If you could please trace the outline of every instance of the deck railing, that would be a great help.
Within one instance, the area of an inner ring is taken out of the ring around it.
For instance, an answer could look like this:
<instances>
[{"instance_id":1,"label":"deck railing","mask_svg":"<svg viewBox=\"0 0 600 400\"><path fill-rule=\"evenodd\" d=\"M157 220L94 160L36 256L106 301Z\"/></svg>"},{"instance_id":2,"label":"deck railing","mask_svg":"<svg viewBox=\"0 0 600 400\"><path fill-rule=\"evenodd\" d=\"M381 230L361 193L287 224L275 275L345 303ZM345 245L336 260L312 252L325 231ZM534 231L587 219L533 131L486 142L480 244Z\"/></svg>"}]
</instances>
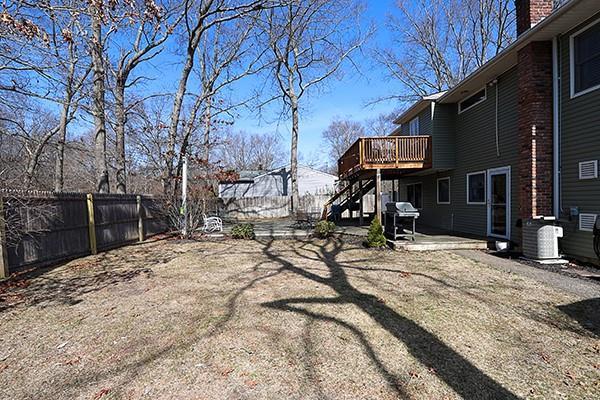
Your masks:
<instances>
[{"instance_id":1,"label":"deck railing","mask_svg":"<svg viewBox=\"0 0 600 400\"><path fill-rule=\"evenodd\" d=\"M344 154L338 161L338 170L340 177L347 176L362 169L372 169L376 168L387 169L419 168L431 164L431 136L387 136L385 137L368 137L358 139Z\"/></svg>"}]
</instances>

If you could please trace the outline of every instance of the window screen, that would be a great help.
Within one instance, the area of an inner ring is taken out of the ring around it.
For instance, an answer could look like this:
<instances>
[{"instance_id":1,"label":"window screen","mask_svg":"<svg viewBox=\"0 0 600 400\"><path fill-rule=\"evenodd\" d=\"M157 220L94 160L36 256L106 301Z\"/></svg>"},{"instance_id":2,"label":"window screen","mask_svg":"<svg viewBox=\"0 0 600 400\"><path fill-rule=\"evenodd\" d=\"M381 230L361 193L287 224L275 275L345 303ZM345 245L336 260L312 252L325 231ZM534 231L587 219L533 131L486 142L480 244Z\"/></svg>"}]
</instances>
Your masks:
<instances>
[{"instance_id":1,"label":"window screen","mask_svg":"<svg viewBox=\"0 0 600 400\"><path fill-rule=\"evenodd\" d=\"M468 98L463 101L459 103L459 112L462 112L469 108L486 99L486 89L484 88Z\"/></svg>"},{"instance_id":2,"label":"window screen","mask_svg":"<svg viewBox=\"0 0 600 400\"><path fill-rule=\"evenodd\" d=\"M442 178L444 179L439 179L437 182L437 193L438 203L450 203L450 179L448 178Z\"/></svg>"},{"instance_id":3,"label":"window screen","mask_svg":"<svg viewBox=\"0 0 600 400\"><path fill-rule=\"evenodd\" d=\"M411 185L407 185L407 201L411 203L415 208L421 209L422 207L422 185L420 184L409 184Z\"/></svg>"},{"instance_id":4,"label":"window screen","mask_svg":"<svg viewBox=\"0 0 600 400\"><path fill-rule=\"evenodd\" d=\"M468 199L468 203L485 203L486 198L485 189L485 182L486 176L485 172L469 174L467 178L467 186L468 194L467 192Z\"/></svg>"},{"instance_id":5,"label":"window screen","mask_svg":"<svg viewBox=\"0 0 600 400\"><path fill-rule=\"evenodd\" d=\"M418 136L419 134L419 118L417 117L413 119L412 119L409 124L409 132L410 136Z\"/></svg>"},{"instance_id":6,"label":"window screen","mask_svg":"<svg viewBox=\"0 0 600 400\"><path fill-rule=\"evenodd\" d=\"M574 37L573 41L574 81L574 89L575 93L581 92L596 86L600 85L600 23L597 23L582 33Z\"/></svg>"}]
</instances>

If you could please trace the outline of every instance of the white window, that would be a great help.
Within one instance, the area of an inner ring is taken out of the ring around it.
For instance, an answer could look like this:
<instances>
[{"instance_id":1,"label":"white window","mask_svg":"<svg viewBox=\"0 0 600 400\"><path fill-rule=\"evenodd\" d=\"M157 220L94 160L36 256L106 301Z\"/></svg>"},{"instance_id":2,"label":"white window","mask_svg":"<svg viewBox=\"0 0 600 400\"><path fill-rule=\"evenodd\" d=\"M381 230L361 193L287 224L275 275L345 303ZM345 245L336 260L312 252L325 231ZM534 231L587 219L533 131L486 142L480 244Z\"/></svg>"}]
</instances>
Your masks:
<instances>
[{"instance_id":1,"label":"white window","mask_svg":"<svg viewBox=\"0 0 600 400\"><path fill-rule=\"evenodd\" d=\"M409 132L410 136L418 136L419 134L419 119L420 118L416 117L410 121L409 124Z\"/></svg>"},{"instance_id":2,"label":"white window","mask_svg":"<svg viewBox=\"0 0 600 400\"><path fill-rule=\"evenodd\" d=\"M459 102L458 111L459 114L469 109L486 100L487 96L487 92L485 87L480 90L474 94Z\"/></svg>"},{"instance_id":3,"label":"white window","mask_svg":"<svg viewBox=\"0 0 600 400\"><path fill-rule=\"evenodd\" d=\"M411 203L414 207L421 210L423 206L422 201L423 197L422 196L422 183L417 183L413 184L407 184L407 201Z\"/></svg>"},{"instance_id":4,"label":"white window","mask_svg":"<svg viewBox=\"0 0 600 400\"><path fill-rule=\"evenodd\" d=\"M486 171L476 172L467 174L467 204L485 204L486 200Z\"/></svg>"},{"instance_id":5,"label":"white window","mask_svg":"<svg viewBox=\"0 0 600 400\"><path fill-rule=\"evenodd\" d=\"M451 200L450 189L450 177L442 178L437 180L437 204L450 204Z\"/></svg>"},{"instance_id":6,"label":"white window","mask_svg":"<svg viewBox=\"0 0 600 400\"><path fill-rule=\"evenodd\" d=\"M592 179L598 179L598 163L597 159L592 161L579 162L579 180Z\"/></svg>"},{"instance_id":7,"label":"white window","mask_svg":"<svg viewBox=\"0 0 600 400\"><path fill-rule=\"evenodd\" d=\"M597 21L574 34L570 38L570 75L571 97L575 97L600 88L600 23Z\"/></svg>"}]
</instances>

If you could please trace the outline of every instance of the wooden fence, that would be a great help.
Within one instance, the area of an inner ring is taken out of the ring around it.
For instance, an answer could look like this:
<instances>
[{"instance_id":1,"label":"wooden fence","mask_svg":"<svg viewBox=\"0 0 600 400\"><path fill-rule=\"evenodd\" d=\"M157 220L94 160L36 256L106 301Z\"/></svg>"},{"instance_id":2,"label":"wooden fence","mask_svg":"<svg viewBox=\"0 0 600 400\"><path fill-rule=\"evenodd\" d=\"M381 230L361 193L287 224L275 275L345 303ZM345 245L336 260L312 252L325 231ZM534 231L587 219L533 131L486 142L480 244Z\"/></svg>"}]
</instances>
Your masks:
<instances>
[{"instance_id":1,"label":"wooden fence","mask_svg":"<svg viewBox=\"0 0 600 400\"><path fill-rule=\"evenodd\" d=\"M2 216L0 224L0 276L6 276L11 272L27 266L44 265L87 255L133 242L143 240L147 237L167 231L167 223L160 215L157 201L150 196L129 195L66 193L18 191L0 191L0 212Z\"/></svg>"}]
</instances>

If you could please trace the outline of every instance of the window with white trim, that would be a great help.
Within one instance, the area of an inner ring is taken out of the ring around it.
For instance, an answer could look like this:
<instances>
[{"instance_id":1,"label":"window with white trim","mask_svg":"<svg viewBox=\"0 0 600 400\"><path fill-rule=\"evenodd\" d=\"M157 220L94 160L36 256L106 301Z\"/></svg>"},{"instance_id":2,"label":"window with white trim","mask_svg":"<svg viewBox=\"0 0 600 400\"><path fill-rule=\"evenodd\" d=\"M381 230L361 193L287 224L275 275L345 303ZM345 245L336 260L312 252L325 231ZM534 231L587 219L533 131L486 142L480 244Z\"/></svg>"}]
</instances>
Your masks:
<instances>
[{"instance_id":1,"label":"window with white trim","mask_svg":"<svg viewBox=\"0 0 600 400\"><path fill-rule=\"evenodd\" d=\"M467 174L467 204L485 204L486 200L486 171L476 172Z\"/></svg>"},{"instance_id":2,"label":"window with white trim","mask_svg":"<svg viewBox=\"0 0 600 400\"><path fill-rule=\"evenodd\" d=\"M571 36L570 40L571 72L571 95L575 96L586 93L595 89L600 88L600 23L596 22Z\"/></svg>"},{"instance_id":3,"label":"window with white trim","mask_svg":"<svg viewBox=\"0 0 600 400\"><path fill-rule=\"evenodd\" d=\"M459 102L458 109L459 114L469 109L486 100L487 96L487 91L485 87L480 90L474 94Z\"/></svg>"},{"instance_id":4,"label":"window with white trim","mask_svg":"<svg viewBox=\"0 0 600 400\"><path fill-rule=\"evenodd\" d=\"M437 204L450 204L451 200L450 187L450 177L446 177L444 178L439 178L437 181Z\"/></svg>"},{"instance_id":5,"label":"window with white trim","mask_svg":"<svg viewBox=\"0 0 600 400\"><path fill-rule=\"evenodd\" d=\"M422 209L423 205L422 189L422 183L417 183L413 184L407 184L407 201L411 203L414 207L418 209Z\"/></svg>"},{"instance_id":6,"label":"window with white trim","mask_svg":"<svg viewBox=\"0 0 600 400\"><path fill-rule=\"evenodd\" d=\"M410 121L409 124L409 132L410 136L418 136L420 132L419 131L419 117L416 117Z\"/></svg>"}]
</instances>

